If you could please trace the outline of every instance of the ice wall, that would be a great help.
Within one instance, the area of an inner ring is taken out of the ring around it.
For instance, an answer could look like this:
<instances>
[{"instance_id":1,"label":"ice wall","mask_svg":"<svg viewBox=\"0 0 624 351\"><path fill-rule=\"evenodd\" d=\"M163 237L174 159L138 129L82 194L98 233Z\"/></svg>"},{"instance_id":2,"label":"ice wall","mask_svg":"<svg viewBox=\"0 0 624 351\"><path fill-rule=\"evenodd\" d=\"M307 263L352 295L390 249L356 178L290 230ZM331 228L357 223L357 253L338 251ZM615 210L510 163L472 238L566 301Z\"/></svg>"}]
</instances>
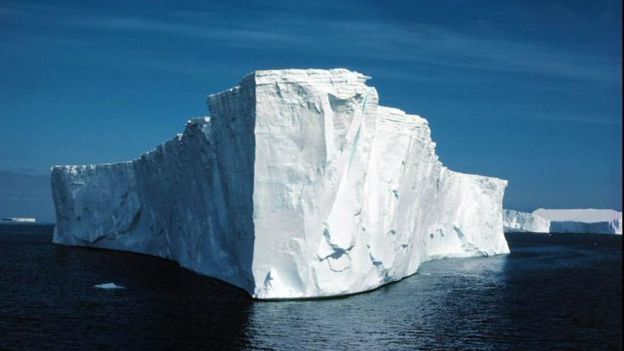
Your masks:
<instances>
[{"instance_id":1,"label":"ice wall","mask_svg":"<svg viewBox=\"0 0 624 351\"><path fill-rule=\"evenodd\" d=\"M237 285L256 298L298 298L343 295L369 290L415 273L423 261L439 258L508 253L508 247L503 234L502 198L506 184L504 180L452 172L439 163L426 119L379 105L376 89L365 85L366 76L342 69L257 71L243 79L238 87L208 97L212 117L191 120L183 133L133 162L91 166L57 166L52 169L52 183L58 222L54 238L56 243L126 250L169 258L192 270Z\"/></svg>"}]
</instances>

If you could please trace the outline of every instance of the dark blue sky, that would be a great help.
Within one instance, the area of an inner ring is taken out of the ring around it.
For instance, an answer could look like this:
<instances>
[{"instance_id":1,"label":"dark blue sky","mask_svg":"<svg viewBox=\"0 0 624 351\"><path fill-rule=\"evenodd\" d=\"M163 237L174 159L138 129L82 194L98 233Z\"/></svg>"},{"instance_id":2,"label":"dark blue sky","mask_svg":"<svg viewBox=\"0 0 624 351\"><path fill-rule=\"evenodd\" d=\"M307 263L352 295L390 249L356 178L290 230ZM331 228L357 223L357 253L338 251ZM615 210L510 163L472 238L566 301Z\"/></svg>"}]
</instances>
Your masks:
<instances>
[{"instance_id":1,"label":"dark blue sky","mask_svg":"<svg viewBox=\"0 0 624 351\"><path fill-rule=\"evenodd\" d=\"M175 2L78 1L60 2L0 1L0 177L9 177L11 182L0 182L0 215L36 215L53 218L47 193L33 190L32 178L20 185L19 174L41 175L41 182L47 182L47 172L51 164L114 162L134 158L183 129L186 118L207 114L205 95L234 86L244 74L256 69L347 67L374 77L369 83L379 90L380 102L428 118L441 160L453 170L501 177L510 180L505 199L506 207L527 210L539 207L564 208L577 207L622 208L621 1L503 1L331 1Z\"/></svg>"}]
</instances>

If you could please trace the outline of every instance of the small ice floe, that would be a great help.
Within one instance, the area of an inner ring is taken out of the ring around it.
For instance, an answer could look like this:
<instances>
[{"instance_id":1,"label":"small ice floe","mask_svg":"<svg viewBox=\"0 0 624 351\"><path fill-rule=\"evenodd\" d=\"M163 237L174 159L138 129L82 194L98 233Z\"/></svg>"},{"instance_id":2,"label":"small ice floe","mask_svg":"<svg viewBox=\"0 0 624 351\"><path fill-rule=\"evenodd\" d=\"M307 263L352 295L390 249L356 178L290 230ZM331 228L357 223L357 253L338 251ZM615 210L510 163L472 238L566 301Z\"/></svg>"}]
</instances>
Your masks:
<instances>
[{"instance_id":1,"label":"small ice floe","mask_svg":"<svg viewBox=\"0 0 624 351\"><path fill-rule=\"evenodd\" d=\"M94 288L101 289L108 289L106 290L115 289L125 289L125 287L118 285L112 282L108 282L110 283L97 284L93 286Z\"/></svg>"}]
</instances>

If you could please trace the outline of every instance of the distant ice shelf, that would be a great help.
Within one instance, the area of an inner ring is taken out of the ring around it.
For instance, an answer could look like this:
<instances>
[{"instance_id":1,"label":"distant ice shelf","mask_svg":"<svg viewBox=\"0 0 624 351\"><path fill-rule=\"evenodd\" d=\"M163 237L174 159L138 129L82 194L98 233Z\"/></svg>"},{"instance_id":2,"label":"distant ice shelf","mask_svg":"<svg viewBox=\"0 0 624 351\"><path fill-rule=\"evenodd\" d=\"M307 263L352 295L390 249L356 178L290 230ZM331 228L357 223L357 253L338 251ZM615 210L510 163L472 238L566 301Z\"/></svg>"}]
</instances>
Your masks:
<instances>
[{"instance_id":1,"label":"distant ice shelf","mask_svg":"<svg viewBox=\"0 0 624 351\"><path fill-rule=\"evenodd\" d=\"M36 218L22 217L2 217L4 218L0 218L0 223L36 223Z\"/></svg>"},{"instance_id":2,"label":"distant ice shelf","mask_svg":"<svg viewBox=\"0 0 624 351\"><path fill-rule=\"evenodd\" d=\"M133 251L168 258L193 271L231 283L259 299L305 298L343 295L366 291L413 274L424 261L445 257L487 256L510 252L503 233L502 203L506 180L454 172L443 166L436 155L427 120L378 104L377 90L364 84L369 77L343 69L321 70L289 70L257 71L245 77L238 86L207 98L211 116L189 120L184 132L133 161L113 164L52 167L52 184L57 217L54 243Z\"/></svg>"},{"instance_id":3,"label":"distant ice shelf","mask_svg":"<svg viewBox=\"0 0 624 351\"><path fill-rule=\"evenodd\" d=\"M525 232L548 233L584 233L607 234L622 234L622 212L609 209L539 209L531 213L528 213L506 209L504 212L504 227L506 232Z\"/></svg>"}]
</instances>

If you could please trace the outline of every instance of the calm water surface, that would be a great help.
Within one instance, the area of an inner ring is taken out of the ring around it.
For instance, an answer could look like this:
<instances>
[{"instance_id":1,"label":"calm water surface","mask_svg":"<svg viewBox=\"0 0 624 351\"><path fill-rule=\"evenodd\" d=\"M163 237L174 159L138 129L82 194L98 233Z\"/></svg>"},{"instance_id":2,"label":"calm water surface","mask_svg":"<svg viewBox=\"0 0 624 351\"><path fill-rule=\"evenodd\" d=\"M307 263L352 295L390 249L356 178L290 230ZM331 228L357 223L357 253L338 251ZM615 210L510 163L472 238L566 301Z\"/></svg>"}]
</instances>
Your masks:
<instances>
[{"instance_id":1,"label":"calm water surface","mask_svg":"<svg viewBox=\"0 0 624 351\"><path fill-rule=\"evenodd\" d=\"M51 227L33 226L1 226L0 231L0 349L197 349L336 350L471 349L488 350L511 349L622 349L622 244L620 236L511 234L507 236L513 252L509 255L486 258L452 259L425 263L419 274L369 293L339 299L283 302L254 302L239 290L221 282L196 275L162 259L120 252L64 247L51 244ZM112 281L128 288L123 290L99 290L92 285Z\"/></svg>"}]
</instances>

